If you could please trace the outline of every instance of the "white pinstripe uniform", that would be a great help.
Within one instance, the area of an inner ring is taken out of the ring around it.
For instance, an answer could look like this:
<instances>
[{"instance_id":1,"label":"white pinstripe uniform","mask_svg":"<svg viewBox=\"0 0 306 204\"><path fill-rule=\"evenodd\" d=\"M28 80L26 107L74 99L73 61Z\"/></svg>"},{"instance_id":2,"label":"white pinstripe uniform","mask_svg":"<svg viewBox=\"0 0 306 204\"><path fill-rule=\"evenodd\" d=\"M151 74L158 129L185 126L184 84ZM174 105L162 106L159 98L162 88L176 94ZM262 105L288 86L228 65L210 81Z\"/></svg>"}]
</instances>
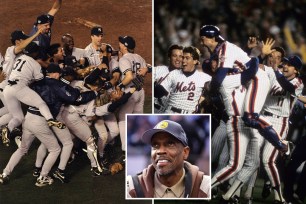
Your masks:
<instances>
[{"instance_id":1,"label":"white pinstripe uniform","mask_svg":"<svg viewBox=\"0 0 306 204\"><path fill-rule=\"evenodd\" d=\"M182 70L173 70L164 80L161 84L169 93L168 98L168 102L166 108L165 113L182 113L186 114L189 113L193 113L196 109L205 83L211 80L211 76L205 73L196 70L188 76L184 74Z\"/></svg>"},{"instance_id":2,"label":"white pinstripe uniform","mask_svg":"<svg viewBox=\"0 0 306 204\"><path fill-rule=\"evenodd\" d=\"M105 144L106 146L107 141L110 141L119 134L119 126L116 117L113 113L109 114L99 118L95 123L94 125L99 135L99 138L98 143L100 155L102 154ZM95 58L99 56L100 52L100 51L95 50L91 43L85 48L86 52L86 55L88 55L92 58L90 58L91 64L94 64L99 65L101 62L100 58L98 63L97 63ZM113 58L110 60L109 67L110 73L112 73L115 69L119 67L119 62ZM106 126L107 126L109 130L109 134L107 131ZM91 61L94 60L95 62Z\"/></svg>"},{"instance_id":3,"label":"white pinstripe uniform","mask_svg":"<svg viewBox=\"0 0 306 204\"><path fill-rule=\"evenodd\" d=\"M22 55L15 59L14 67L9 77L9 81L14 81L18 84L13 85L9 85L5 87L4 92L4 99L11 102L6 104L9 112L14 117L10 121L8 125L9 130L12 131L16 127L17 127L23 122L24 116L22 111L20 102L30 106L37 107L42 115L48 120L53 118L51 114L47 105L36 92L29 88L28 85L33 81L42 79L44 77L41 71L41 67L37 61L30 57L26 55Z\"/></svg>"},{"instance_id":4,"label":"white pinstripe uniform","mask_svg":"<svg viewBox=\"0 0 306 204\"><path fill-rule=\"evenodd\" d=\"M273 69L269 67L266 67L267 72L268 71L271 82L271 88L267 97L261 114L270 121L273 125L273 127L282 139L286 139L288 131L288 120L292 107L294 103L294 99L289 92L285 91L280 85L277 80ZM273 187L280 186L280 180L277 167L275 163L278 155L278 150L267 141L263 139L263 150L262 157L264 167L271 182ZM295 87L295 95L297 96L301 94L304 86L300 78L295 78L290 81Z\"/></svg>"},{"instance_id":5,"label":"white pinstripe uniform","mask_svg":"<svg viewBox=\"0 0 306 204\"><path fill-rule=\"evenodd\" d=\"M241 181L246 181L252 173L251 169L259 165L259 157L258 142L256 138L253 133L254 129L246 127L241 117L243 113L244 104L244 100L247 92L244 86L241 86L241 74L236 74L225 77L219 90L222 96L224 101L225 109L230 118L227 123L227 132L228 138L230 159L228 165L215 174L215 175L212 179L212 186L214 187L227 180L232 177L240 171L244 164L244 173L239 173L237 178Z\"/></svg>"},{"instance_id":6,"label":"white pinstripe uniform","mask_svg":"<svg viewBox=\"0 0 306 204\"><path fill-rule=\"evenodd\" d=\"M169 67L164 65L160 66L158 66L154 68L154 82L158 84L159 84L166 78L169 73ZM159 99L158 98L154 98L154 109L154 113L163 113L165 110L165 106L167 103L168 97L166 96L164 96ZM159 108L155 107L156 105L159 106L161 107Z\"/></svg>"},{"instance_id":7,"label":"white pinstripe uniform","mask_svg":"<svg viewBox=\"0 0 306 204\"><path fill-rule=\"evenodd\" d=\"M81 60L79 59L87 57L89 58L88 54L87 54L85 49L84 49L73 47L72 50L72 56L75 56L76 58L76 60Z\"/></svg>"},{"instance_id":8,"label":"white pinstripe uniform","mask_svg":"<svg viewBox=\"0 0 306 204\"><path fill-rule=\"evenodd\" d=\"M119 121L119 128L122 145L122 150L124 151L126 150L125 143L126 132L125 127L125 115L129 113L143 113L143 110L145 98L145 94L144 89L139 90L141 91L135 91L132 95L128 100L128 102L122 105L119 109L119 115L118 113ZM121 80L125 79L125 74L130 70L133 74L134 79L139 69L143 67L146 67L146 63L145 61L140 55L131 53L125 53L119 60L119 67L122 74L121 76ZM130 83L125 86L124 92L127 93L130 91L130 87L134 85L131 81Z\"/></svg>"},{"instance_id":9,"label":"white pinstripe uniform","mask_svg":"<svg viewBox=\"0 0 306 204\"><path fill-rule=\"evenodd\" d=\"M15 55L14 50L16 46L11 46L7 48L2 66L3 67L3 71L6 75L6 79L2 82L0 84L0 90L1 88L0 94L0 98L4 106L1 110L0 127L9 123L9 122L12 118L12 117L11 113L10 115L4 98L3 91L4 89L8 83L8 79L13 68L14 62L15 62L16 54Z\"/></svg>"}]
</instances>

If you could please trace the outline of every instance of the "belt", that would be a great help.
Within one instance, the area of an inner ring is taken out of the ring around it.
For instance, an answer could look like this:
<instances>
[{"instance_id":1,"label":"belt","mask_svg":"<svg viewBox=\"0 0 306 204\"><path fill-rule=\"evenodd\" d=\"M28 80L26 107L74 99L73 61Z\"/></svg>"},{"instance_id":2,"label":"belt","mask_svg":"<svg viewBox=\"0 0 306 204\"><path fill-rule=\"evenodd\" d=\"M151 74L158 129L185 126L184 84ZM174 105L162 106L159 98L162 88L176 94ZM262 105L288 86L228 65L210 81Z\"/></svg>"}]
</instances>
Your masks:
<instances>
[{"instance_id":1,"label":"belt","mask_svg":"<svg viewBox=\"0 0 306 204\"><path fill-rule=\"evenodd\" d=\"M41 111L37 111L29 109L26 111L35 115L43 117L40 112Z\"/></svg>"},{"instance_id":2,"label":"belt","mask_svg":"<svg viewBox=\"0 0 306 204\"><path fill-rule=\"evenodd\" d=\"M170 108L173 112L186 114L190 112L189 111L180 109L175 107L172 107Z\"/></svg>"},{"instance_id":3,"label":"belt","mask_svg":"<svg viewBox=\"0 0 306 204\"><path fill-rule=\"evenodd\" d=\"M264 110L263 115L268 116L275 117L276 118L280 118L281 116L274 115L273 113L266 111L265 112Z\"/></svg>"}]
</instances>

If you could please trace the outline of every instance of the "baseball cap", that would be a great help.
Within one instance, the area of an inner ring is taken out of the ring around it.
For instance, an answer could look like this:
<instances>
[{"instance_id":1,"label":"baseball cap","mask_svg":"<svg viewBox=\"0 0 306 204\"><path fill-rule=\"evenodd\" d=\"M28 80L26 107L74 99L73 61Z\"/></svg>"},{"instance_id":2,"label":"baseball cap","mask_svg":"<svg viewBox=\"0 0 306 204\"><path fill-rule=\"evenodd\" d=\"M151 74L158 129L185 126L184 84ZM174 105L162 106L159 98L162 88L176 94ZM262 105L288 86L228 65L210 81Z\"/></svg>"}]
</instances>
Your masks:
<instances>
[{"instance_id":1,"label":"baseball cap","mask_svg":"<svg viewBox=\"0 0 306 204\"><path fill-rule=\"evenodd\" d=\"M46 73L61 73L62 70L61 69L59 65L55 63L50 63L47 68L46 71Z\"/></svg>"},{"instance_id":2,"label":"baseball cap","mask_svg":"<svg viewBox=\"0 0 306 204\"><path fill-rule=\"evenodd\" d=\"M48 15L44 14L37 17L36 25L37 24L41 24L50 23L50 20Z\"/></svg>"},{"instance_id":3,"label":"baseball cap","mask_svg":"<svg viewBox=\"0 0 306 204\"><path fill-rule=\"evenodd\" d=\"M68 66L67 66L63 68L61 72L61 76L71 76L76 77L77 75L74 69L72 68L74 67Z\"/></svg>"},{"instance_id":4,"label":"baseball cap","mask_svg":"<svg viewBox=\"0 0 306 204\"><path fill-rule=\"evenodd\" d=\"M96 26L92 28L91 31L91 35L103 35L103 28L100 26Z\"/></svg>"},{"instance_id":5,"label":"baseball cap","mask_svg":"<svg viewBox=\"0 0 306 204\"><path fill-rule=\"evenodd\" d=\"M181 125L176 122L168 120L165 120L161 121L152 129L147 130L142 136L143 143L144 142L148 144L151 144L151 139L153 135L159 132L166 132L170 134L181 142L184 146L188 146L188 140L186 136L186 134Z\"/></svg>"},{"instance_id":6,"label":"baseball cap","mask_svg":"<svg viewBox=\"0 0 306 204\"><path fill-rule=\"evenodd\" d=\"M39 44L38 46L35 42L31 42L24 48L23 53L27 54L36 53L34 52L39 52L40 49Z\"/></svg>"},{"instance_id":7,"label":"baseball cap","mask_svg":"<svg viewBox=\"0 0 306 204\"><path fill-rule=\"evenodd\" d=\"M217 26L211 25L205 25L201 27L200 32L200 36L204 36L209 38L213 38L214 37L221 40L225 40L220 36L220 30Z\"/></svg>"},{"instance_id":8,"label":"baseball cap","mask_svg":"<svg viewBox=\"0 0 306 204\"><path fill-rule=\"evenodd\" d=\"M23 39L23 40L28 38L29 36L26 35L23 31L19 30L16 30L12 32L11 35L11 40L14 45L16 39L17 40Z\"/></svg>"},{"instance_id":9,"label":"baseball cap","mask_svg":"<svg viewBox=\"0 0 306 204\"><path fill-rule=\"evenodd\" d=\"M294 55L295 56L291 56L288 58L284 58L284 62L286 62L290 65L293 66L298 70L300 70L302 67L302 62L300 58L298 56Z\"/></svg>"},{"instance_id":10,"label":"baseball cap","mask_svg":"<svg viewBox=\"0 0 306 204\"><path fill-rule=\"evenodd\" d=\"M80 65L78 61L75 56L66 56L64 60L64 64L67 66L75 67L79 67Z\"/></svg>"},{"instance_id":11,"label":"baseball cap","mask_svg":"<svg viewBox=\"0 0 306 204\"><path fill-rule=\"evenodd\" d=\"M129 36L123 36L125 37L120 36L119 38L119 42L123 44L129 49L134 49L136 45L135 40L134 41L133 37Z\"/></svg>"}]
</instances>

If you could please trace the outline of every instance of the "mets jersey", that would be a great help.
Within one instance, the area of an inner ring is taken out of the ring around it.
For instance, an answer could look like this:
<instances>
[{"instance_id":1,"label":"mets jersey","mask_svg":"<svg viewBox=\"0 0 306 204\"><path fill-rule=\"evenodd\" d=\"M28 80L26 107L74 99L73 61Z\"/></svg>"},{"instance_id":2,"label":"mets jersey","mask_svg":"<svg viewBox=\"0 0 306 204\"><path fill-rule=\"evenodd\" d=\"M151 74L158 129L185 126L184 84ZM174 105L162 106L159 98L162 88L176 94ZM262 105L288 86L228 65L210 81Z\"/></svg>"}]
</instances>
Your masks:
<instances>
[{"instance_id":1,"label":"mets jersey","mask_svg":"<svg viewBox=\"0 0 306 204\"><path fill-rule=\"evenodd\" d=\"M211 76L205 73L195 70L194 72L186 74L180 69L178 70L174 70L160 83L166 90L170 91L168 97L167 109L166 112L170 110L171 113L172 108L181 109L185 112L190 113L196 111L196 107L199 101L203 89L206 82L211 80Z\"/></svg>"}]
</instances>

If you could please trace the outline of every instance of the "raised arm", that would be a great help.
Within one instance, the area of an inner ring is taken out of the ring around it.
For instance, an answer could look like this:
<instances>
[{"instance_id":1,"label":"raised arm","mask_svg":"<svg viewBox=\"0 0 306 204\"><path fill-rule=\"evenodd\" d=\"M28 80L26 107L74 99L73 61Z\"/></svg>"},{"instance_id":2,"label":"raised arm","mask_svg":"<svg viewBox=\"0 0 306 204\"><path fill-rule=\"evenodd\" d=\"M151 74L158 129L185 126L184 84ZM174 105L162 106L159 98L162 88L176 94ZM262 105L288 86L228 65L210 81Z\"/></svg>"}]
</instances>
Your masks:
<instances>
[{"instance_id":1,"label":"raised arm","mask_svg":"<svg viewBox=\"0 0 306 204\"><path fill-rule=\"evenodd\" d=\"M55 15L60 9L62 4L62 0L55 0L53 5L49 12L48 13L49 15L54 16L55 16Z\"/></svg>"}]
</instances>

